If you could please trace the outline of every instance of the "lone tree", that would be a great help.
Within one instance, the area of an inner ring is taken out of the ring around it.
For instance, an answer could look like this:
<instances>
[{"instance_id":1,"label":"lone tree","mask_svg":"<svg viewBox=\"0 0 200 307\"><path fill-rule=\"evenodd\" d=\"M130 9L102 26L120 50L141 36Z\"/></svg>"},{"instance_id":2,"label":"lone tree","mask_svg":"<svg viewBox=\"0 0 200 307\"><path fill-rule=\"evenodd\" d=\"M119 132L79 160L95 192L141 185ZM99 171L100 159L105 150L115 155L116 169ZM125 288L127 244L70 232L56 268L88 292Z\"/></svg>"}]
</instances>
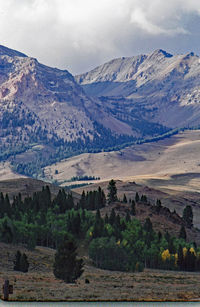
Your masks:
<instances>
[{"instance_id":1,"label":"lone tree","mask_svg":"<svg viewBox=\"0 0 200 307\"><path fill-rule=\"evenodd\" d=\"M183 219L186 223L187 227L190 228L193 226L193 216L192 207L189 205L188 205L184 208L183 213Z\"/></svg>"},{"instance_id":2,"label":"lone tree","mask_svg":"<svg viewBox=\"0 0 200 307\"><path fill-rule=\"evenodd\" d=\"M14 265L14 270L24 272L24 273L28 272L29 264L27 256L25 253L21 254L22 253L18 250L15 256Z\"/></svg>"},{"instance_id":3,"label":"lone tree","mask_svg":"<svg viewBox=\"0 0 200 307\"><path fill-rule=\"evenodd\" d=\"M113 179L111 180L110 181L107 188L108 190L109 191L107 197L108 195L108 203L111 203L117 201L117 192L116 183Z\"/></svg>"},{"instance_id":4,"label":"lone tree","mask_svg":"<svg viewBox=\"0 0 200 307\"><path fill-rule=\"evenodd\" d=\"M80 277L83 272L83 260L81 259L77 259L77 254L76 252L77 248L73 241L69 238L65 237L64 241L61 243L55 255L54 268L53 272L56 278L64 280L67 283L74 283L77 278Z\"/></svg>"}]
</instances>

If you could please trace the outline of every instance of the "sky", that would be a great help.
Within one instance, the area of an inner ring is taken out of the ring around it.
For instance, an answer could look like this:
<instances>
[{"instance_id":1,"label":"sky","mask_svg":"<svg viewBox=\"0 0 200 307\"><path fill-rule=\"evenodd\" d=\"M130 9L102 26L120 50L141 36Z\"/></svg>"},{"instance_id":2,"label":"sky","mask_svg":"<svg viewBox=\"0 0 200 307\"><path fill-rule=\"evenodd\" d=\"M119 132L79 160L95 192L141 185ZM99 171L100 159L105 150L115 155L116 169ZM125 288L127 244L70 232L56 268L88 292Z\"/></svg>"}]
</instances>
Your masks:
<instances>
[{"instance_id":1,"label":"sky","mask_svg":"<svg viewBox=\"0 0 200 307\"><path fill-rule=\"evenodd\" d=\"M193 52L200 55L200 0L194 0L74 0L0 0L0 44L25 53L29 56L36 58L42 63L50 66L68 70L73 74L83 73L105 62L117 57L130 56L149 53L157 49L163 49L173 54Z\"/></svg>"}]
</instances>

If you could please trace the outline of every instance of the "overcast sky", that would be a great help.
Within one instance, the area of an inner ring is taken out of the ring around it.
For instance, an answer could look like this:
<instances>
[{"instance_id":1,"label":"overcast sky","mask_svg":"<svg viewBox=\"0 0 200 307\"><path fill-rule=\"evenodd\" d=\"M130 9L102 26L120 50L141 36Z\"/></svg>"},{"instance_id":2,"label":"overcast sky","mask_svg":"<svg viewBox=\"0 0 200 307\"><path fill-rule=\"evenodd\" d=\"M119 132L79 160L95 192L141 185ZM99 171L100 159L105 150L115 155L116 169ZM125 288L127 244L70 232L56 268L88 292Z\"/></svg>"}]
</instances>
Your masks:
<instances>
[{"instance_id":1,"label":"overcast sky","mask_svg":"<svg viewBox=\"0 0 200 307\"><path fill-rule=\"evenodd\" d=\"M0 0L0 44L23 52L30 56L37 58L42 63L55 67L67 69L74 74L87 71L115 57L128 56L151 52L156 49L161 48L174 54L193 51L198 55L200 51L200 0L194 0L74 0Z\"/></svg>"}]
</instances>

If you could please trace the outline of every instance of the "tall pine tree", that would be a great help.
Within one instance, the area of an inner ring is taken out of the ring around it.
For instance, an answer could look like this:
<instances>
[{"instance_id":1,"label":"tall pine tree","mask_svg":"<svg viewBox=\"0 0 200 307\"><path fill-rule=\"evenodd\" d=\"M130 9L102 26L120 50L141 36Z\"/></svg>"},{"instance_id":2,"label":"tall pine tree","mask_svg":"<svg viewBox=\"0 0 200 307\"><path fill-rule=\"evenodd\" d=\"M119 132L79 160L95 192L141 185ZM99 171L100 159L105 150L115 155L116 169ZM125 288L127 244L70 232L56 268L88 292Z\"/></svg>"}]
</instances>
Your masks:
<instances>
[{"instance_id":1,"label":"tall pine tree","mask_svg":"<svg viewBox=\"0 0 200 307\"><path fill-rule=\"evenodd\" d=\"M63 280L67 283L74 283L77 278L80 277L83 272L83 260L81 259L77 259L77 254L76 252L77 248L73 241L70 239L66 237L65 239L58 248L58 249L55 255L54 268L53 272L56 278Z\"/></svg>"}]
</instances>

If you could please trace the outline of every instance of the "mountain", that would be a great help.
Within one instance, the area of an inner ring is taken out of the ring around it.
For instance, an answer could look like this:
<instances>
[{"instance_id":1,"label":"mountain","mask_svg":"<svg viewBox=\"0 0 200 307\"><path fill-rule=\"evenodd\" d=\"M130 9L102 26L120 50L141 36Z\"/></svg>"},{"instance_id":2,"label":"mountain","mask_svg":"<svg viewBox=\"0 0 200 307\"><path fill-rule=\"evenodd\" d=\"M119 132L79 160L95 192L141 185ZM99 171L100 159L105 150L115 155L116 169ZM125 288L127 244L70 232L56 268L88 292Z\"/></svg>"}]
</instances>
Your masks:
<instances>
[{"instance_id":1,"label":"mountain","mask_svg":"<svg viewBox=\"0 0 200 307\"><path fill-rule=\"evenodd\" d=\"M98 97L111 113L117 118L123 118L126 123L130 122L137 125L136 121L140 119L146 120L151 123L158 123L169 128L198 126L200 122L200 107L199 103L200 97L200 58L192 52L184 55L173 55L161 50L155 50L152 54L115 59L92 70L92 71L76 76L76 80L83 88L86 93L94 97Z\"/></svg>"},{"instance_id":2,"label":"mountain","mask_svg":"<svg viewBox=\"0 0 200 307\"><path fill-rule=\"evenodd\" d=\"M89 97L68 71L49 67L41 64L34 58L29 57L17 51L1 46L0 47L0 156L0 160L5 160L10 159L15 165L19 165L17 171L27 174L33 174L25 170L22 164L27 163L32 164L33 168L36 168L36 162L39 161L44 165L61 158L79 152L93 150L97 150L132 140L137 134L125 123L106 113L106 110L102 109L97 99Z\"/></svg>"},{"instance_id":3,"label":"mountain","mask_svg":"<svg viewBox=\"0 0 200 307\"><path fill-rule=\"evenodd\" d=\"M16 172L27 175L40 178L44 177L41 168L67 157L81 153L115 149L139 140L143 140L168 133L172 129L176 127L194 126L199 124L200 111L198 103L199 99L199 75L200 71L199 58L193 54L173 56L162 50L157 50L151 54L113 60L85 74L74 77L66 70L62 70L46 66L20 52L19 52L0 45L0 161L8 161L13 165Z\"/></svg>"}]
</instances>

